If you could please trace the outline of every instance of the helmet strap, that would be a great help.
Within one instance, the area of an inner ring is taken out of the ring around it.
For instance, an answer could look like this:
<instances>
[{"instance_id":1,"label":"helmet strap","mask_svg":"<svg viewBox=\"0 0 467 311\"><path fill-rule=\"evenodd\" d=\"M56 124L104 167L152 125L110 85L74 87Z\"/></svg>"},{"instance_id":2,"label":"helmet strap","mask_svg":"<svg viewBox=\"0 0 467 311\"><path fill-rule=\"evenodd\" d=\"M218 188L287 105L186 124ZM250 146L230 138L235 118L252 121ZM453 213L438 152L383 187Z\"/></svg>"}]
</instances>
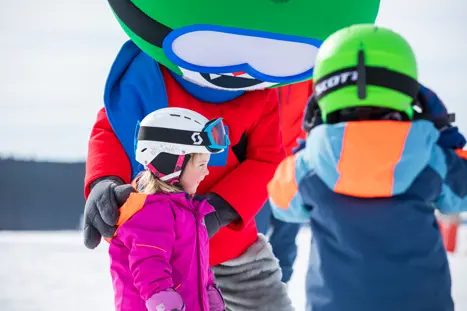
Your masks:
<instances>
[{"instance_id":1,"label":"helmet strap","mask_svg":"<svg viewBox=\"0 0 467 311\"><path fill-rule=\"evenodd\" d=\"M393 90L409 96L413 98L412 105L414 109L413 120L428 120L433 122L435 126L439 129L449 126L455 119L455 114L449 114L441 118L432 119L426 100L419 93L420 85L418 81L404 74L383 67L365 66L365 55L362 49L358 52L357 66L353 67L344 68L331 73L315 81L313 97L309 101L307 114L304 121L309 121L304 126L310 129L315 126L316 118L319 114L319 107L315 109L319 100L331 93L345 87L353 85L357 86L358 98L362 100L367 97L367 85L377 86ZM327 123L334 123L352 120L399 119L396 115L392 114L389 109L384 109L376 107L361 108L358 107L332 113L327 116ZM402 120L407 119L403 116Z\"/></svg>"},{"instance_id":2,"label":"helmet strap","mask_svg":"<svg viewBox=\"0 0 467 311\"><path fill-rule=\"evenodd\" d=\"M414 98L415 98L418 93L420 86L418 81L406 75L383 67L363 66L361 64L353 67L344 68L331 73L317 80L314 86L314 93L318 101L329 94L348 86L358 85L359 95L366 97L366 88L368 85L377 86L384 88L393 90Z\"/></svg>"}]
</instances>

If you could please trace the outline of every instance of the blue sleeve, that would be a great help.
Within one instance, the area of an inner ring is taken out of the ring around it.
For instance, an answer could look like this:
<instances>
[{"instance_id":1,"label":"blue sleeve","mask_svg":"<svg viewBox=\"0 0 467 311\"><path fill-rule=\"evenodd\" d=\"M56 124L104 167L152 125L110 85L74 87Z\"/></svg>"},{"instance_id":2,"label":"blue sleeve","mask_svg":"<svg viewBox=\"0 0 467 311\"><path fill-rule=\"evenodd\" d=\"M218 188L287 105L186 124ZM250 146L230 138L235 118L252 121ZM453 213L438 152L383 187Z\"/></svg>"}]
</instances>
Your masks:
<instances>
[{"instance_id":1,"label":"blue sleeve","mask_svg":"<svg viewBox=\"0 0 467 311\"><path fill-rule=\"evenodd\" d=\"M286 222L295 223L307 223L310 218L310 214L311 210L306 208L299 192L297 192L291 201L288 210L278 207L270 198L269 201L271 207L273 215L276 219Z\"/></svg>"},{"instance_id":2,"label":"blue sleeve","mask_svg":"<svg viewBox=\"0 0 467 311\"><path fill-rule=\"evenodd\" d=\"M440 131L440 136L437 143L440 147L444 148L455 149L459 149L463 148L466 144L466 140L464 136L459 132L458 128L453 126L450 126Z\"/></svg>"},{"instance_id":3,"label":"blue sleeve","mask_svg":"<svg viewBox=\"0 0 467 311\"><path fill-rule=\"evenodd\" d=\"M444 168L439 171L443 178L443 183L440 196L438 198L435 203L437 209L444 214L453 214L467 211L467 160L457 155L455 151L450 149L440 149L436 152L441 154L444 159Z\"/></svg>"},{"instance_id":4,"label":"blue sleeve","mask_svg":"<svg viewBox=\"0 0 467 311\"><path fill-rule=\"evenodd\" d=\"M430 118L434 120L448 116L448 112L446 107L442 101L437 95L437 94L428 88L420 84L420 95L425 101L427 105L430 114ZM449 124L440 130L440 136L438 140L438 145L443 148L458 149L463 148L466 144L466 140L464 136L459 132L458 128Z\"/></svg>"},{"instance_id":5,"label":"blue sleeve","mask_svg":"<svg viewBox=\"0 0 467 311\"><path fill-rule=\"evenodd\" d=\"M309 221L311 210L304 203L298 186L304 177L309 171L303 158L303 152L299 152L297 155L287 157L279 166L274 177L268 185L268 189L270 198L269 200L274 217L285 222L300 223L305 223Z\"/></svg>"}]
</instances>

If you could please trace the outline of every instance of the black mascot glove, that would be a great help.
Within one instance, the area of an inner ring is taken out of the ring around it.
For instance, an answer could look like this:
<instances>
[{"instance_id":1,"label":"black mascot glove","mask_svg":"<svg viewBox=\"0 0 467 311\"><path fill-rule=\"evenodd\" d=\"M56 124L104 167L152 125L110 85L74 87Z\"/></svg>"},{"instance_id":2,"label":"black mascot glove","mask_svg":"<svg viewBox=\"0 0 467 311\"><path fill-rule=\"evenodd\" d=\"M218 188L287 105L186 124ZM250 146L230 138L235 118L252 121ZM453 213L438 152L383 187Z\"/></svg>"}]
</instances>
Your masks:
<instances>
[{"instance_id":1,"label":"black mascot glove","mask_svg":"<svg viewBox=\"0 0 467 311\"><path fill-rule=\"evenodd\" d=\"M207 231L210 238L222 228L232 222L240 219L239 214L232 208L230 204L226 202L223 198L218 195L214 193L208 193L205 195L195 195L194 198L200 200L207 199L209 204L213 205L215 212L205 215L204 219Z\"/></svg>"},{"instance_id":2,"label":"black mascot glove","mask_svg":"<svg viewBox=\"0 0 467 311\"><path fill-rule=\"evenodd\" d=\"M124 184L120 178L111 176L101 178L92 183L91 187L91 191L85 204L84 217L84 226L83 231L84 239L84 243L87 248L92 249L96 248L100 243L102 236L109 238L113 237L116 230L116 226L119 216L119 212L118 208L125 203L129 196L135 190L130 184Z\"/></svg>"}]
</instances>

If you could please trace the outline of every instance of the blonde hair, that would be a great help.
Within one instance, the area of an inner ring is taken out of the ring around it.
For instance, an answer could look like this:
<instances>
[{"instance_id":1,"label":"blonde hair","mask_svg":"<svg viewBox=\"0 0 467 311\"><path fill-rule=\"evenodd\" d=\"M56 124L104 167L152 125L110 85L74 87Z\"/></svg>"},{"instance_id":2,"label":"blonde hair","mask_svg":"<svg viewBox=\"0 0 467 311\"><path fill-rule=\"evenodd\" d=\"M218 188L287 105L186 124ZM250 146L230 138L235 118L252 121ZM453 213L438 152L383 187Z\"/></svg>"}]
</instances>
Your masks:
<instances>
[{"instance_id":1,"label":"blonde hair","mask_svg":"<svg viewBox=\"0 0 467 311\"><path fill-rule=\"evenodd\" d=\"M154 176L154 175L148 168L142 172L137 176L133 182L133 186L141 193L148 194L154 194L163 192L166 193L175 193L183 191L182 187L167 183ZM192 162L195 158L202 153L192 153L194 154L189 154L190 156L188 163Z\"/></svg>"}]
</instances>

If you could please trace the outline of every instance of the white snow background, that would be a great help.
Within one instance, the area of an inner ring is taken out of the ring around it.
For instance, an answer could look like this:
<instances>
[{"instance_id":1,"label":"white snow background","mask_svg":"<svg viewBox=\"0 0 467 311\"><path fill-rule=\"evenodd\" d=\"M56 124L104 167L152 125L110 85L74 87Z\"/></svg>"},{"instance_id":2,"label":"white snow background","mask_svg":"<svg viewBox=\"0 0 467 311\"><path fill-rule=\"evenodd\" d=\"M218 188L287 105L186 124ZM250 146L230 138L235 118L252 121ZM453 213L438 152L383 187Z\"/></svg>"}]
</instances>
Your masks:
<instances>
[{"instance_id":1,"label":"white snow background","mask_svg":"<svg viewBox=\"0 0 467 311\"><path fill-rule=\"evenodd\" d=\"M83 247L80 232L0 232L0 311L113 311L113 293L109 270L109 261L107 253L108 246L105 241L94 252ZM451 271L453 278L453 293L457 311L467 311L467 226L463 226L459 236L459 249L455 254L450 256ZM305 310L305 277L307 269L308 256L311 234L309 229L304 226L297 238L299 249L298 257L294 265L295 270L289 285L289 293L297 311Z\"/></svg>"},{"instance_id":2,"label":"white snow background","mask_svg":"<svg viewBox=\"0 0 467 311\"><path fill-rule=\"evenodd\" d=\"M34 0L16 1L1 0L0 8L0 156L69 162L84 161L89 133L97 111L101 107L103 86L111 64L122 43L127 39L109 9L106 1ZM95 251L84 249L79 232L0 232L0 311L88 311L92 310L109 311L113 309L112 291L105 243ZM388 26L404 35L413 45L418 58L421 81L436 90L450 110L457 112L457 125L467 134L467 112L465 101L467 62L467 2L463 0L382 0L378 24ZM459 251L450 257L454 284L453 291L458 311L467 311L467 229L464 225L460 233ZM288 288L298 310L304 310L304 282L309 248L310 232L304 228L298 237L299 251L295 273Z\"/></svg>"}]
</instances>

